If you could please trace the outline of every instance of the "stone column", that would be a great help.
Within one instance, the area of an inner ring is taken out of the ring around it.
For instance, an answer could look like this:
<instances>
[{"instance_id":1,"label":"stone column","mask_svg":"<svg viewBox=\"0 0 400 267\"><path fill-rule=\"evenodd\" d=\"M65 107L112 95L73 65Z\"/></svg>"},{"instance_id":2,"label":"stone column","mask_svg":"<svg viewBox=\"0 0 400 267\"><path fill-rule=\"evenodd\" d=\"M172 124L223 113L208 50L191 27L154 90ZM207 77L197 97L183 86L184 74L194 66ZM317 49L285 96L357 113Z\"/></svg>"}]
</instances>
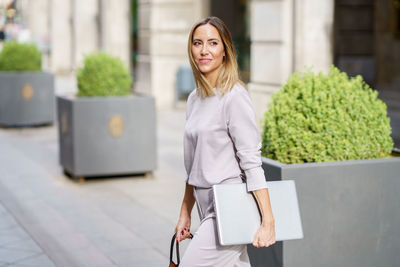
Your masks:
<instances>
[{"instance_id":1,"label":"stone column","mask_svg":"<svg viewBox=\"0 0 400 267\"><path fill-rule=\"evenodd\" d=\"M72 41L72 5L70 1L60 0L51 0L50 11L50 17L51 15L50 24L50 69L55 73L61 74L65 74L70 73L73 66Z\"/></svg>"},{"instance_id":2,"label":"stone column","mask_svg":"<svg viewBox=\"0 0 400 267\"><path fill-rule=\"evenodd\" d=\"M83 1L73 0L73 8L72 12L73 16L73 60L74 60L73 65L75 68L79 67L82 63L84 56L87 54L97 51L99 47L100 38L99 15L98 11L99 9L99 0L87 0Z\"/></svg>"},{"instance_id":3,"label":"stone column","mask_svg":"<svg viewBox=\"0 0 400 267\"><path fill-rule=\"evenodd\" d=\"M129 69L131 65L130 54L130 34L131 36L130 27L130 0L120 0L116 1L108 0L100 0L100 6L99 10L100 20L100 41L99 45L101 49L111 54L120 58Z\"/></svg>"},{"instance_id":4,"label":"stone column","mask_svg":"<svg viewBox=\"0 0 400 267\"><path fill-rule=\"evenodd\" d=\"M311 67L312 65L314 72L327 72L333 63L333 31L334 9L334 0L326 0L322 1L318 0L296 0L295 23L295 70L303 70L304 66Z\"/></svg>"},{"instance_id":5,"label":"stone column","mask_svg":"<svg viewBox=\"0 0 400 267\"><path fill-rule=\"evenodd\" d=\"M83 1L73 0L66 1L62 0L38 0L39 4L47 2L50 7L42 12L50 14L49 30L50 32L50 66L52 71L56 73L69 73L77 68L81 64L83 59L86 54L98 51L100 49L120 58L129 69L130 65L130 0L124 0L115 1L107 0L87 0ZM39 19L32 17L33 25L42 25L43 18ZM36 5L36 1L30 1L33 9L45 9L40 5ZM42 31L44 31L44 27L38 27ZM36 16L38 12L32 12Z\"/></svg>"},{"instance_id":6,"label":"stone column","mask_svg":"<svg viewBox=\"0 0 400 267\"><path fill-rule=\"evenodd\" d=\"M151 71L150 48L150 39L151 31L150 24L151 4L149 0L139 0L138 7L138 54L137 59L136 80L134 83L134 87L135 91L140 92L152 94L151 81Z\"/></svg>"},{"instance_id":7,"label":"stone column","mask_svg":"<svg viewBox=\"0 0 400 267\"><path fill-rule=\"evenodd\" d=\"M321 1L317 0L252 0L251 5L251 75L249 88L256 110L258 120L261 122L267 109L267 104L272 94L278 91L293 71L302 69L306 66L313 66L313 71L327 71L333 61L333 46L332 37L334 0Z\"/></svg>"},{"instance_id":8,"label":"stone column","mask_svg":"<svg viewBox=\"0 0 400 267\"><path fill-rule=\"evenodd\" d=\"M21 41L26 41L35 43L38 47L42 53L42 70L49 70L49 47L50 43L49 38L50 16L49 12L50 6L50 0L40 0L36 1L22 0L17 1L17 8L22 14L23 22L24 26L28 31L26 35L24 33Z\"/></svg>"},{"instance_id":9,"label":"stone column","mask_svg":"<svg viewBox=\"0 0 400 267\"><path fill-rule=\"evenodd\" d=\"M32 41L33 41L40 46L43 46L47 41L49 34L49 30L50 20L49 16L50 2L49 0L38 0L36 1L24 1L25 5L24 7L23 14L27 29L29 29L31 36ZM41 49L46 48L44 47L40 47Z\"/></svg>"},{"instance_id":10,"label":"stone column","mask_svg":"<svg viewBox=\"0 0 400 267\"><path fill-rule=\"evenodd\" d=\"M138 66L137 81L135 90L142 92L147 92L153 94L156 98L156 103L159 108L163 108L172 107L174 99L176 75L179 66L189 64L187 54L187 42L188 34L192 25L204 12L200 10L201 4L198 0L159 0L147 1L143 0L139 2L139 47Z\"/></svg>"},{"instance_id":11,"label":"stone column","mask_svg":"<svg viewBox=\"0 0 400 267\"><path fill-rule=\"evenodd\" d=\"M272 93L277 91L293 70L293 9L294 7L293 0L286 0L270 1L266 0L260 1L253 0L251 4L251 73L250 82L248 86L256 109L257 117L260 122L267 107L267 103Z\"/></svg>"}]
</instances>

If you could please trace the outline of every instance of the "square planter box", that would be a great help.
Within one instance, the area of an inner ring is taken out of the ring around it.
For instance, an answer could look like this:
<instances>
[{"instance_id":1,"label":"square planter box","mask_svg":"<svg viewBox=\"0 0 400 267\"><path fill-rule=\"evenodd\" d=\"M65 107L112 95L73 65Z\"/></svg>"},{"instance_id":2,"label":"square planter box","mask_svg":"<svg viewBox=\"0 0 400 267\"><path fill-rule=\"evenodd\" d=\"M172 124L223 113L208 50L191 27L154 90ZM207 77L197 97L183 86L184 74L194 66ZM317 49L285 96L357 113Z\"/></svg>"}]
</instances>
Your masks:
<instances>
[{"instance_id":1,"label":"square planter box","mask_svg":"<svg viewBox=\"0 0 400 267\"><path fill-rule=\"evenodd\" d=\"M0 124L4 126L29 126L47 124L52 124L54 120L54 104L55 100L54 91L54 78L51 73L39 72L24 72L0 72Z\"/></svg>"},{"instance_id":2,"label":"square planter box","mask_svg":"<svg viewBox=\"0 0 400 267\"><path fill-rule=\"evenodd\" d=\"M86 97L82 98L68 97L57 97L59 145L60 163L66 172L75 177L122 175L148 172L156 169L156 127L155 102L153 97L144 95L116 97Z\"/></svg>"},{"instance_id":3,"label":"square planter box","mask_svg":"<svg viewBox=\"0 0 400 267\"><path fill-rule=\"evenodd\" d=\"M394 158L318 163L294 164L285 164L263 157L263 166L267 178L274 180L295 180L304 234L304 239L291 241L279 242L269 248L257 250L249 248L250 257L254 266L341 266L400 266L400 158Z\"/></svg>"}]
</instances>

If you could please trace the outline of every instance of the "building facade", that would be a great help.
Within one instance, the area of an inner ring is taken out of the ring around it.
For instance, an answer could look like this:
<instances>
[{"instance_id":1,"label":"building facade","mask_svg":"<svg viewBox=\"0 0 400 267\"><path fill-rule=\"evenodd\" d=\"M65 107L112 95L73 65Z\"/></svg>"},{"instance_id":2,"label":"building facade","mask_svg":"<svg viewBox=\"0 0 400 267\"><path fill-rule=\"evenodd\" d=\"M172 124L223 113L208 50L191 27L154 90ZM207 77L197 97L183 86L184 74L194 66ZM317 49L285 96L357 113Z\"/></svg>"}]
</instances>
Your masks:
<instances>
[{"instance_id":1,"label":"building facade","mask_svg":"<svg viewBox=\"0 0 400 267\"><path fill-rule=\"evenodd\" d=\"M40 45L45 43L48 49L44 49L45 68L50 70L58 74L68 74L75 71L78 66L82 63L82 59L86 54L101 50L105 51L120 58L125 63L127 67L131 67L131 57L130 44L131 40L130 29L130 23L131 17L129 0L119 0L115 1L107 0L87 0L83 1L73 0L66 1L62 0L16 0L22 14L24 26L29 30L32 40Z\"/></svg>"},{"instance_id":2,"label":"building facade","mask_svg":"<svg viewBox=\"0 0 400 267\"><path fill-rule=\"evenodd\" d=\"M213 15L222 18L231 30L237 49L242 78L247 84L254 103L260 125L270 97L273 93L278 91L292 72L310 67L317 72L321 71L326 72L333 63L351 75L362 74L365 80L380 93L380 97L387 103L396 145L400 144L400 0L217 0L87 0L83 1L71 0L17 0L22 8L26 26L34 37L49 42L45 61L48 68L56 73L72 73L81 62L84 55L101 49L121 58L135 75L134 91L154 94L158 109L170 108L174 105L177 71L180 66L189 64L187 54L187 39L191 27L198 19Z\"/></svg>"}]
</instances>

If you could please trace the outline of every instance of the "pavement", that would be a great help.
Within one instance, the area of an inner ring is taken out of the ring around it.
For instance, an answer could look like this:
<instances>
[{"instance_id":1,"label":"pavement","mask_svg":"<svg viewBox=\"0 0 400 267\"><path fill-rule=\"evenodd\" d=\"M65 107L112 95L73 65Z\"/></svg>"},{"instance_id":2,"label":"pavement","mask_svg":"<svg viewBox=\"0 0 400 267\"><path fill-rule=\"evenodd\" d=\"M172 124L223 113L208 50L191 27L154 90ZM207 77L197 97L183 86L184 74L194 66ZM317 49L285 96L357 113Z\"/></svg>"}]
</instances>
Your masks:
<instances>
[{"instance_id":1,"label":"pavement","mask_svg":"<svg viewBox=\"0 0 400 267\"><path fill-rule=\"evenodd\" d=\"M1 203L0 205L0 256L0 266L36 266L51 267L55 265L21 225L16 220L10 212Z\"/></svg>"},{"instance_id":2,"label":"pavement","mask_svg":"<svg viewBox=\"0 0 400 267\"><path fill-rule=\"evenodd\" d=\"M151 175L92 179L88 179L81 183L65 176L58 160L58 140L56 124L51 126L26 128L0 128L0 266L31 267L65 266L69 267L82 266L166 266L169 261L169 244L177 219L184 190L183 139L183 132L185 120L185 105L181 102L177 109L169 110L158 110L157 117L158 168ZM76 85L73 77L56 77L56 95L72 94L76 92ZM391 108L393 127L400 127L400 114L398 108ZM199 226L199 220L195 208L192 214L192 233ZM181 244L181 256L188 243ZM386 96L389 100L394 97Z\"/></svg>"},{"instance_id":3,"label":"pavement","mask_svg":"<svg viewBox=\"0 0 400 267\"><path fill-rule=\"evenodd\" d=\"M171 110L161 110L157 112L158 166L152 175L90 179L80 182L68 178L63 172L58 159L58 139L56 125L42 127L22 128L0 128L0 267L9 266L23 267L32 266L44 267L52 266L166 266L169 262L169 245L178 216L184 189L185 172L183 162L183 132L185 120L184 102L179 108ZM56 77L56 95L75 93L76 87L73 77ZM195 208L192 215L192 233L200 223ZM182 255L188 242L181 245Z\"/></svg>"}]
</instances>

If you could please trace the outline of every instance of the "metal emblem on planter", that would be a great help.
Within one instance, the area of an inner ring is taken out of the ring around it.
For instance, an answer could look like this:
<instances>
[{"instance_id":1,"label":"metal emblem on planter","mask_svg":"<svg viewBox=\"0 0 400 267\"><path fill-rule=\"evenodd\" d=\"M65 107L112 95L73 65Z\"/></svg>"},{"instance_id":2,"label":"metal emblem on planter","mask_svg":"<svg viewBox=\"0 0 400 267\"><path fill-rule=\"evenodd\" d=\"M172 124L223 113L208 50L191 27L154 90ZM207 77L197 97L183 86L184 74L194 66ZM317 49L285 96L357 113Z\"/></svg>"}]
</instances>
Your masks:
<instances>
[{"instance_id":1,"label":"metal emblem on planter","mask_svg":"<svg viewBox=\"0 0 400 267\"><path fill-rule=\"evenodd\" d=\"M30 100L33 96L34 92L33 87L29 84L25 84L21 91L21 92L23 99L28 100Z\"/></svg>"},{"instance_id":2,"label":"metal emblem on planter","mask_svg":"<svg viewBox=\"0 0 400 267\"><path fill-rule=\"evenodd\" d=\"M124 129L124 123L122 117L119 115L113 115L110 119L108 125L110 135L116 138L122 136Z\"/></svg>"},{"instance_id":3,"label":"metal emblem on planter","mask_svg":"<svg viewBox=\"0 0 400 267\"><path fill-rule=\"evenodd\" d=\"M68 129L67 118L67 113L65 112L63 112L61 116L61 132L64 136L66 134Z\"/></svg>"}]
</instances>

